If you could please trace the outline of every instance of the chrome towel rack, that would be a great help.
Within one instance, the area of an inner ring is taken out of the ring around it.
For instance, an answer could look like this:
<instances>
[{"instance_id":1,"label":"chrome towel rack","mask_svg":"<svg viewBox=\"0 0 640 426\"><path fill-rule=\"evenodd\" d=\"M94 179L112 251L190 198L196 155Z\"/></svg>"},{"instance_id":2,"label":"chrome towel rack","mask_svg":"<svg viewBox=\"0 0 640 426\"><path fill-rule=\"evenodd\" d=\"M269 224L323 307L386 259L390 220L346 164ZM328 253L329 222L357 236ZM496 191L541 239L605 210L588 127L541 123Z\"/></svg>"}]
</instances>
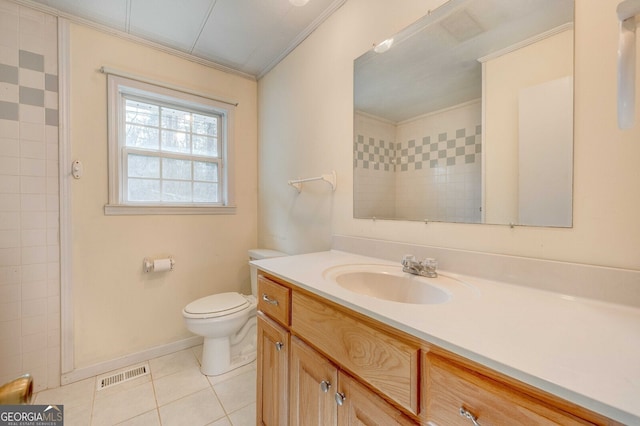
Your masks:
<instances>
[{"instance_id":1,"label":"chrome towel rack","mask_svg":"<svg viewBox=\"0 0 640 426\"><path fill-rule=\"evenodd\" d=\"M302 189L302 183L307 182L322 180L330 184L333 192L335 191L337 186L337 176L335 170L332 170L330 174L322 174L321 176L301 179L288 180L288 184L292 186L296 189L299 194Z\"/></svg>"}]
</instances>

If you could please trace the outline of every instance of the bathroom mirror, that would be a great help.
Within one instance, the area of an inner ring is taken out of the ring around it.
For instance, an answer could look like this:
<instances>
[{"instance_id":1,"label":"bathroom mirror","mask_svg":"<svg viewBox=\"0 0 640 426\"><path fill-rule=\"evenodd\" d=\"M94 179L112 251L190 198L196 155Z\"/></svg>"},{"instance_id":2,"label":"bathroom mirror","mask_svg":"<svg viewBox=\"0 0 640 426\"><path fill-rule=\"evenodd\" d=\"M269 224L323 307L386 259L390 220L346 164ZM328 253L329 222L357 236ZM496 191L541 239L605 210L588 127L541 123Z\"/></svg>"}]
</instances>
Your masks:
<instances>
[{"instance_id":1,"label":"bathroom mirror","mask_svg":"<svg viewBox=\"0 0 640 426\"><path fill-rule=\"evenodd\" d=\"M378 44L354 62L354 218L365 218L566 227L572 226L573 148L573 30L574 0L450 0L395 36Z\"/></svg>"}]
</instances>

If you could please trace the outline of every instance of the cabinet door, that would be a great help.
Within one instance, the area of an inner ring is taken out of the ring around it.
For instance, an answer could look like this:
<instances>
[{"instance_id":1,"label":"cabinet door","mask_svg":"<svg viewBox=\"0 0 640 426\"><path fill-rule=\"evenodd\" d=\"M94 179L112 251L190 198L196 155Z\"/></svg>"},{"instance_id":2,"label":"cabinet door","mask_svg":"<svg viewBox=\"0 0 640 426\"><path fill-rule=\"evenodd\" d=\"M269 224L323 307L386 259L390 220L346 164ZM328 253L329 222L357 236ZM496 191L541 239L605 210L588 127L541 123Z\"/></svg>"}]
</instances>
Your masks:
<instances>
[{"instance_id":1,"label":"cabinet door","mask_svg":"<svg viewBox=\"0 0 640 426\"><path fill-rule=\"evenodd\" d=\"M367 388L345 373L339 372L339 391L335 396L336 400L340 405L338 408L338 423L340 426L353 425L376 426L399 425L418 425L415 422Z\"/></svg>"},{"instance_id":2,"label":"cabinet door","mask_svg":"<svg viewBox=\"0 0 640 426\"><path fill-rule=\"evenodd\" d=\"M258 357L257 362L257 424L266 426L287 425L288 373L289 333L279 325L262 314L258 312L257 329Z\"/></svg>"},{"instance_id":3,"label":"cabinet door","mask_svg":"<svg viewBox=\"0 0 640 426\"><path fill-rule=\"evenodd\" d=\"M334 398L337 386L338 377L337 368L325 358L296 337L292 337L291 346L291 367L290 372L291 376L290 387L290 425L308 425L329 426L337 424L337 405Z\"/></svg>"}]
</instances>

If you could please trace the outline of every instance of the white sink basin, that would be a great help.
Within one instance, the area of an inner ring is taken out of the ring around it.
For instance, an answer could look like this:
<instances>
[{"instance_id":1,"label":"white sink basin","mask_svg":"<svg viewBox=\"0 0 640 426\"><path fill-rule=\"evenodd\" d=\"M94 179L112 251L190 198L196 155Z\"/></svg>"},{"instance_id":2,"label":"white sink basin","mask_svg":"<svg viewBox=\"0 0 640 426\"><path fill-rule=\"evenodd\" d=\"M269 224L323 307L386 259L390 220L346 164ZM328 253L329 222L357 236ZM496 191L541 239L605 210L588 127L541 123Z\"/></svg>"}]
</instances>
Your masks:
<instances>
[{"instance_id":1,"label":"white sink basin","mask_svg":"<svg viewBox=\"0 0 640 426\"><path fill-rule=\"evenodd\" d=\"M440 288L431 285L423 280L419 280L417 276L398 276L384 273L370 272L349 272L337 276L335 280L340 286L348 290L361 294L381 299L404 303L425 304L437 304L444 303L450 300L451 294Z\"/></svg>"},{"instance_id":2,"label":"white sink basin","mask_svg":"<svg viewBox=\"0 0 640 426\"><path fill-rule=\"evenodd\" d=\"M343 288L355 293L389 301L413 304L440 304L448 302L455 298L455 293L463 287L469 288L467 285L453 278L441 274L436 278L430 278L418 276L402 272L401 266L374 265L348 265L329 268L323 274L324 278L333 281Z\"/></svg>"}]
</instances>

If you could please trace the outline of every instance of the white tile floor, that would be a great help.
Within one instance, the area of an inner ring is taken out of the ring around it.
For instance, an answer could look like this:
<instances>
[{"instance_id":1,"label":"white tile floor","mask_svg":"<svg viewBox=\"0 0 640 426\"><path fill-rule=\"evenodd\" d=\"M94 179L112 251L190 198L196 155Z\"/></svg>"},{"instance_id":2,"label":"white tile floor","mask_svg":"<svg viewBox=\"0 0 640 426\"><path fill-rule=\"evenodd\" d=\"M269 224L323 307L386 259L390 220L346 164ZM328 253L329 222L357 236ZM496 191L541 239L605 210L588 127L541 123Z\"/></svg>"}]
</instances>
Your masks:
<instances>
[{"instance_id":1,"label":"white tile floor","mask_svg":"<svg viewBox=\"0 0 640 426\"><path fill-rule=\"evenodd\" d=\"M96 377L57 388L39 392L33 400L34 404L64 405L64 426L100 426L104 425L155 426L189 425L236 426L255 425L256 393L256 373L255 362L221 376L209 377L202 375L199 369L202 346L198 346L148 361L151 374L118 384L112 387L96 391Z\"/></svg>"}]
</instances>

